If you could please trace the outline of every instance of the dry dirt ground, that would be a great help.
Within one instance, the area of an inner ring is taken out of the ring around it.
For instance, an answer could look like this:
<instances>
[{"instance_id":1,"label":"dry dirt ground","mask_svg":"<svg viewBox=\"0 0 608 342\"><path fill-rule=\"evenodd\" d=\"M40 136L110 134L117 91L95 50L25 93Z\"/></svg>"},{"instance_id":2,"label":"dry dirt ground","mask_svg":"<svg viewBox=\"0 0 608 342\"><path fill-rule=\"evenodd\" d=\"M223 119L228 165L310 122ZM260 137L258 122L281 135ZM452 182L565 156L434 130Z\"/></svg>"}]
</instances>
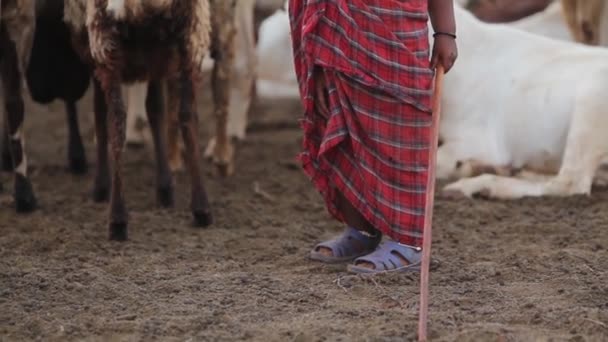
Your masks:
<instances>
[{"instance_id":1,"label":"dry dirt ground","mask_svg":"<svg viewBox=\"0 0 608 342\"><path fill-rule=\"evenodd\" d=\"M298 102L262 102L256 105L253 129L246 144L239 146L236 175L228 180L217 179L207 163L205 177L217 224L204 230L191 227L188 207L189 189L186 175L177 175L177 204L174 210L157 210L154 197L154 163L148 150L128 150L125 169L127 197L131 215L130 240L126 244L107 241L106 206L94 203L88 198L93 176L74 177L65 171L66 140L64 114L60 103L47 108L29 104L26 131L34 185L41 206L37 212L24 216L14 214L10 198L11 178L5 173L1 177L5 189L0 196L0 340L89 341L400 341L416 339L419 275L387 275L365 278L347 275L343 266L327 266L307 261L307 253L316 242L338 233L341 228L327 216L319 197L293 161L301 141L295 122L300 113ZM434 267L431 275L430 338L439 341L608 341L608 190L598 188L591 198L529 199L513 202L454 200L438 196L433 246ZM89 161L94 164L91 94L79 105ZM209 95L202 97L201 110L208 117ZM200 126L205 138L211 124ZM269 196L254 191L255 185Z\"/></svg>"}]
</instances>

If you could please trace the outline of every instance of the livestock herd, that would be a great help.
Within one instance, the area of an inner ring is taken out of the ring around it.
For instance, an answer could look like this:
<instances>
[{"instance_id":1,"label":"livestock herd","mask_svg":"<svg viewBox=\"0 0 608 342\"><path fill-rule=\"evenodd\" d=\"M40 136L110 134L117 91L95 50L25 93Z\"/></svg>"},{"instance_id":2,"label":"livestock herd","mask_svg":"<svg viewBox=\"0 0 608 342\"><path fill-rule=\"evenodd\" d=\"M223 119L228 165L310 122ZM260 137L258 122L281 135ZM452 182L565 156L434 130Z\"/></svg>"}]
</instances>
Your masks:
<instances>
[{"instance_id":1,"label":"livestock herd","mask_svg":"<svg viewBox=\"0 0 608 342\"><path fill-rule=\"evenodd\" d=\"M97 152L93 200L110 202L109 230L111 239L126 240L128 218L121 177L121 159L125 144L153 144L157 163L157 196L160 206L173 206L173 172L185 166L191 177L191 208L195 224L205 227L213 221L201 175L201 155L212 159L222 175L229 176L234 172L235 147L232 141L246 139L247 115L255 94L298 97L293 65L285 0L0 0L0 67L5 113L2 156L3 170L13 172L15 208L20 213L36 209L36 197L27 172L27 158L24 142L24 82L33 101L45 104L57 99L65 102L69 130L68 163L72 173L85 173L88 166L79 130L76 104L93 84ZM608 127L603 90L608 88L608 49L588 45L608 45L608 9L603 0L556 0L539 12L507 24L492 24L481 21L465 9L469 0L457 0L455 6L460 58L445 79L437 177L455 180L443 190L468 196L479 195L507 199L534 196L589 194L593 182L608 182L608 173L602 173L602 164L608 160ZM212 87L216 132L203 152L198 141L195 93L202 71L212 70Z\"/></svg>"}]
</instances>

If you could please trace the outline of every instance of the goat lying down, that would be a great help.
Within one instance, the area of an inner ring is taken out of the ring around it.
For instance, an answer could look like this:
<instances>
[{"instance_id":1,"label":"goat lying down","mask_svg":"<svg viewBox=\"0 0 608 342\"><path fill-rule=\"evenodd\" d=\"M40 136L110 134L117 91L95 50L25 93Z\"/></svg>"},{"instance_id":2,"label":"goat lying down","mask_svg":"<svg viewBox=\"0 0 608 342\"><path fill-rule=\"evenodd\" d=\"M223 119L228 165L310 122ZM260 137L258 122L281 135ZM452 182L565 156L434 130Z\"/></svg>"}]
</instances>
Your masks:
<instances>
[{"instance_id":1,"label":"goat lying down","mask_svg":"<svg viewBox=\"0 0 608 342\"><path fill-rule=\"evenodd\" d=\"M442 105L444 109L440 129L441 145L438 151L437 178L462 178L454 183L447 185L444 190L471 196L479 194L500 199L514 199L526 196L563 196L579 194L589 194L599 166L608 156L608 116L604 113L606 106L604 94L608 84L608 50L555 40L521 31L508 26L483 23L457 5L455 11L459 33L459 60L445 79Z\"/></svg>"},{"instance_id":2,"label":"goat lying down","mask_svg":"<svg viewBox=\"0 0 608 342\"><path fill-rule=\"evenodd\" d=\"M97 160L94 189L94 200L104 201L110 198L110 216L109 221L110 239L123 240L127 238L127 209L125 204L121 171L125 134L126 111L122 96L121 83L148 81L146 107L155 146L157 165L157 195L160 206L173 206L173 182L167 159L167 145L163 131L165 116L162 86L163 82L167 82L169 99L177 101L176 107L185 148L187 168L190 174L192 190L191 208L196 226L206 226L212 222L208 201L201 177L195 95L195 80L201 73L203 61L209 50L211 25L208 0L65 0L65 20L71 28L75 45L83 58L87 60L94 66L95 78L95 119L97 146Z\"/></svg>"}]
</instances>

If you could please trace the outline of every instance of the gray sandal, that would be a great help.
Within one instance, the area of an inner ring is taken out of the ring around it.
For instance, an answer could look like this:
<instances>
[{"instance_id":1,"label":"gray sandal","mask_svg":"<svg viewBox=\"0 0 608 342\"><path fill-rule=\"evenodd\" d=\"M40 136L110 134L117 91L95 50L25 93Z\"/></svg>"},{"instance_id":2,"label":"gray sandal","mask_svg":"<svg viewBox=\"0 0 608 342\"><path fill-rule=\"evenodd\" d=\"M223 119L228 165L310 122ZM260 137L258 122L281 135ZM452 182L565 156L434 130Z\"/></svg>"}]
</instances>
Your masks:
<instances>
[{"instance_id":1,"label":"gray sandal","mask_svg":"<svg viewBox=\"0 0 608 342\"><path fill-rule=\"evenodd\" d=\"M341 236L338 237L331 240L320 243L311 251L310 256L312 260L320 261L326 263L338 263L347 262L361 256L366 255L374 251L379 244L383 236L379 233L375 236L368 236L351 227L347 227ZM332 251L332 256L327 256L320 252L321 248L326 248Z\"/></svg>"},{"instance_id":2,"label":"gray sandal","mask_svg":"<svg viewBox=\"0 0 608 342\"><path fill-rule=\"evenodd\" d=\"M419 271L422 255L421 250L414 247L405 245L390 240L382 243L373 253L356 259L353 264L347 266L347 270L352 273L365 274L392 272L404 272ZM359 266L363 261L374 265L373 269L366 267ZM407 263L404 263L402 259L406 259Z\"/></svg>"}]
</instances>

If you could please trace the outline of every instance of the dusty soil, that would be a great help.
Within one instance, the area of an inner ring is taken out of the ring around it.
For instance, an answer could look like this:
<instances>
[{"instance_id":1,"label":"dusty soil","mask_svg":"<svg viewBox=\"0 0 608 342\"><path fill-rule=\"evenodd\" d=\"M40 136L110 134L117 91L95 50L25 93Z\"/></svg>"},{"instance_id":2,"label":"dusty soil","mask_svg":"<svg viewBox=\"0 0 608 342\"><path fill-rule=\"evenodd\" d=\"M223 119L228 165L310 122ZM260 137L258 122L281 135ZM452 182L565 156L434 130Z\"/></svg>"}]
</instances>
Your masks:
<instances>
[{"instance_id":1,"label":"dusty soil","mask_svg":"<svg viewBox=\"0 0 608 342\"><path fill-rule=\"evenodd\" d=\"M148 150L129 150L125 169L127 197L131 215L130 241L125 243L107 242L106 207L90 201L91 175L76 178L65 171L66 140L64 114L60 103L47 108L29 104L26 130L33 180L41 207L36 213L20 217L12 211L10 175L1 175L5 190L0 196L0 340L87 341L325 341L402 341L416 338L419 275L387 275L365 278L347 275L343 266L327 266L307 261L307 252L316 242L336 234L341 228L327 216L319 197L293 161L301 140L294 122L300 113L298 102L259 103L248 142L239 147L237 175L227 180L217 179L207 163L205 177L217 222L211 229L191 228L188 207L189 189L186 175L177 175L177 207L172 210L156 209L154 194L154 163ZM608 190L598 188L591 198L531 199L514 202L452 200L438 196L433 246L434 267L431 276L430 336L436 341L604 341L608 339ZM94 163L90 95L80 104L89 160ZM209 97L202 98L202 110L208 113ZM256 185L271 196L261 196L253 190ZM202 125L202 137L209 128Z\"/></svg>"}]
</instances>

